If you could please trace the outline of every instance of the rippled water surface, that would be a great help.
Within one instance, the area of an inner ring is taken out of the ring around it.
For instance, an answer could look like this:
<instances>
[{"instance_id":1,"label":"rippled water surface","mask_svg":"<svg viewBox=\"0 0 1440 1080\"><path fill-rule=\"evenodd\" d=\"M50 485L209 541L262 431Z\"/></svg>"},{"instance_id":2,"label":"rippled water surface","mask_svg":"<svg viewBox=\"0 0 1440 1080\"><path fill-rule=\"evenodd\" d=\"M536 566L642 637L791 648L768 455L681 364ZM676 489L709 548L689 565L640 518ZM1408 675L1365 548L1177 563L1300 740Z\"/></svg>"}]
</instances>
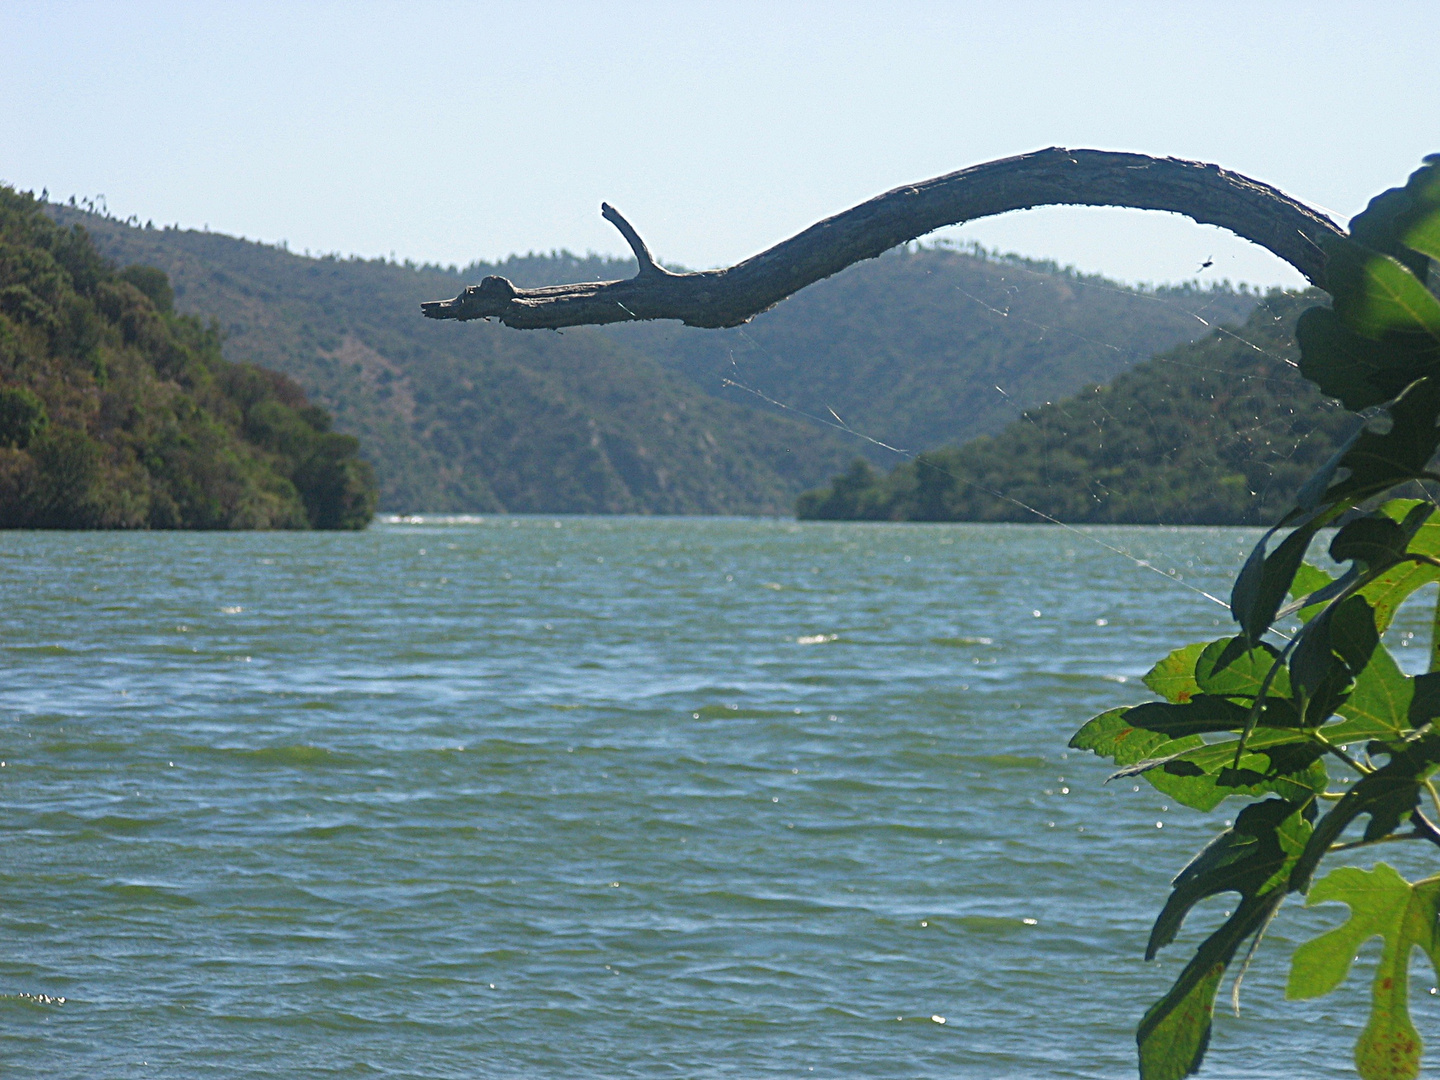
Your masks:
<instances>
[{"instance_id":1,"label":"rippled water surface","mask_svg":"<svg viewBox=\"0 0 1440 1080\"><path fill-rule=\"evenodd\" d=\"M1242 530L842 525L736 520L528 518L381 524L360 535L0 535L0 942L0 1071L46 1077L1105 1077L1134 1075L1133 1024L1227 907L1223 897L1199 909L1177 944L1149 965L1140 953L1173 874L1220 824L1127 783L1104 784L1104 762L1064 750L1069 735L1094 712L1149 696L1137 679L1169 647L1221 634L1226 611L1093 542L1100 539L1222 596L1253 534ZM1221 1010L1205 1076L1345 1076L1372 957L1340 995L1305 1005L1280 1001L1289 947L1344 912L1289 907L1247 980L1243 1017ZM1421 1031L1440 1015L1417 980Z\"/></svg>"}]
</instances>

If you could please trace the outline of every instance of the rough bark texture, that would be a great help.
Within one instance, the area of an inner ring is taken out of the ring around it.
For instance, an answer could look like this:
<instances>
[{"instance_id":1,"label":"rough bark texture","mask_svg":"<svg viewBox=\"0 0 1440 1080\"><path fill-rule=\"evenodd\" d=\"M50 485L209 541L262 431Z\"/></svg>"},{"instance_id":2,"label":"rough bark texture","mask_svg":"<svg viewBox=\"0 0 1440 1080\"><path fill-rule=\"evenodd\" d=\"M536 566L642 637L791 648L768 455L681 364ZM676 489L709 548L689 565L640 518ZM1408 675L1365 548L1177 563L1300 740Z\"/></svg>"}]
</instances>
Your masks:
<instances>
[{"instance_id":1,"label":"rough bark texture","mask_svg":"<svg viewBox=\"0 0 1440 1080\"><path fill-rule=\"evenodd\" d=\"M1057 204L1107 206L1169 211L1224 228L1272 251L1321 289L1325 286L1322 238L1344 234L1331 220L1270 186L1211 164L1127 153L1053 148L986 163L888 192L819 223L754 257L725 269L675 275L657 265L635 230L608 204L601 213L619 229L637 255L640 270L634 279L519 289L503 277L490 276L453 299L421 304L425 317L440 319L494 318L511 327L535 329L653 319L677 319L691 326L718 328L742 324L807 285L941 227L1020 209Z\"/></svg>"}]
</instances>

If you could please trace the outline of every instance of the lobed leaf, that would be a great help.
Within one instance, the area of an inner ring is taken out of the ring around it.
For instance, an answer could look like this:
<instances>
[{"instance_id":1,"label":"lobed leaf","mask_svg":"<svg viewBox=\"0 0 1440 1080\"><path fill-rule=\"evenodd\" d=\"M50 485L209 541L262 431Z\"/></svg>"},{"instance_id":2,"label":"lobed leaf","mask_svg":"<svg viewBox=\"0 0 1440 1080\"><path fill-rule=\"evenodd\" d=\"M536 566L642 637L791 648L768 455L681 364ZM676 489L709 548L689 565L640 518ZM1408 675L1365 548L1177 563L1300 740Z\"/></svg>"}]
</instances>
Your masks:
<instances>
[{"instance_id":1,"label":"lobed leaf","mask_svg":"<svg viewBox=\"0 0 1440 1080\"><path fill-rule=\"evenodd\" d=\"M1411 1020L1408 1007L1409 963L1414 948L1422 948L1440 974L1440 877L1411 885L1389 866L1381 862L1369 871L1347 866L1334 871L1310 887L1306 905L1340 901L1351 907L1348 922L1299 947L1293 955L1286 993L1290 999L1313 998L1331 992L1344 980L1360 947L1374 936L1382 938L1382 953L1373 983L1371 1013L1355 1047L1355 1063L1363 1080L1412 1080L1419 1075L1422 1041Z\"/></svg>"},{"instance_id":2,"label":"lobed leaf","mask_svg":"<svg viewBox=\"0 0 1440 1080\"><path fill-rule=\"evenodd\" d=\"M1085 724L1069 742L1069 748L1090 750L1099 756L1111 758L1116 764L1128 766L1152 756L1159 747L1171 744L1177 749L1202 745L1200 738L1174 739L1167 735L1139 728L1124 719L1130 708L1122 707L1101 714Z\"/></svg>"},{"instance_id":3,"label":"lobed leaf","mask_svg":"<svg viewBox=\"0 0 1440 1080\"><path fill-rule=\"evenodd\" d=\"M1171 943L1188 913L1200 900L1225 892L1236 892L1246 898L1284 883L1312 828L1303 816L1303 804L1279 799L1268 799L1242 809L1233 826L1218 836L1174 879L1172 893L1154 926L1146 949L1146 960L1153 959L1159 949ZM1287 830L1287 843L1281 842L1280 829Z\"/></svg>"},{"instance_id":4,"label":"lobed leaf","mask_svg":"<svg viewBox=\"0 0 1440 1080\"><path fill-rule=\"evenodd\" d=\"M1183 804L1207 813L1229 796L1258 796L1273 792L1294 801L1304 801L1323 791L1328 777L1321 757L1324 749L1300 730L1255 729L1236 766L1237 739L1183 747L1181 739L1172 741L1173 752L1131 762L1113 774L1112 779L1142 775L1157 789Z\"/></svg>"},{"instance_id":5,"label":"lobed leaf","mask_svg":"<svg viewBox=\"0 0 1440 1080\"><path fill-rule=\"evenodd\" d=\"M1342 717L1367 723L1365 739L1391 740L1400 738L1406 730L1419 726L1411 710L1415 702L1416 680L1405 675L1387 649L1381 646L1373 652L1364 668L1356 675L1353 688L1345 701L1337 710ZM1440 697L1434 703L1440 707Z\"/></svg>"},{"instance_id":6,"label":"lobed leaf","mask_svg":"<svg viewBox=\"0 0 1440 1080\"><path fill-rule=\"evenodd\" d=\"M1203 769L1196 763L1180 762L1176 764L1195 764L1199 773L1190 776L1180 775L1162 769L1146 774L1146 778L1155 788L1181 804L1206 812L1212 810L1227 798L1237 796L1253 798L1272 793L1287 799L1299 801L1313 798L1326 787L1327 773L1319 752L1305 744L1298 744L1292 761L1279 751L1252 755L1242 754L1239 767L1234 767L1233 743L1228 755L1212 769Z\"/></svg>"},{"instance_id":7,"label":"lobed leaf","mask_svg":"<svg viewBox=\"0 0 1440 1080\"><path fill-rule=\"evenodd\" d=\"M1360 779L1319 821L1291 876L1292 891L1306 892L1315 869L1329 848L1358 817L1366 814L1371 818L1362 837L1369 841L1391 834L1418 805L1421 784L1440 763L1440 734L1429 732L1396 751L1387 764ZM1343 725L1337 725L1330 734L1331 742L1349 741L1349 737L1338 735Z\"/></svg>"},{"instance_id":8,"label":"lobed leaf","mask_svg":"<svg viewBox=\"0 0 1440 1080\"><path fill-rule=\"evenodd\" d=\"M1285 897L1286 889L1279 887L1241 901L1230 918L1203 942L1167 994L1147 1010L1137 1030L1141 1080L1182 1080L1200 1067L1211 1033L1214 999L1224 972L1240 945L1264 927Z\"/></svg>"}]
</instances>

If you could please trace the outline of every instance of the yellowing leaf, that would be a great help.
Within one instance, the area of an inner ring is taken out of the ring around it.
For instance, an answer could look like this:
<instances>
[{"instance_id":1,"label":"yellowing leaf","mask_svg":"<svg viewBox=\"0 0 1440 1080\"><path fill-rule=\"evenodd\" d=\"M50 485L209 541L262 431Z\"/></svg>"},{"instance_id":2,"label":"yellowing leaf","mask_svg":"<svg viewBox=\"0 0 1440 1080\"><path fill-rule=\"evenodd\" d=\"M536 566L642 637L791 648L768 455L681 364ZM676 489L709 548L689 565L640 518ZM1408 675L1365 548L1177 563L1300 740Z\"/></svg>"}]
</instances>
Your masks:
<instances>
[{"instance_id":1,"label":"yellowing leaf","mask_svg":"<svg viewBox=\"0 0 1440 1080\"><path fill-rule=\"evenodd\" d=\"M1299 947L1293 956L1286 996L1295 999L1326 995L1343 981L1359 948L1372 937L1382 937L1382 953L1372 989L1372 1013L1355 1047L1355 1063L1363 1080L1412 1080L1419 1075L1422 1042L1408 1014L1409 960L1414 947L1422 948L1440 972L1440 938L1437 934L1437 905L1440 901L1440 877L1412 884L1383 862L1370 871L1349 867L1339 868L1310 887L1306 906L1327 902L1343 902L1352 909L1348 922Z\"/></svg>"}]
</instances>

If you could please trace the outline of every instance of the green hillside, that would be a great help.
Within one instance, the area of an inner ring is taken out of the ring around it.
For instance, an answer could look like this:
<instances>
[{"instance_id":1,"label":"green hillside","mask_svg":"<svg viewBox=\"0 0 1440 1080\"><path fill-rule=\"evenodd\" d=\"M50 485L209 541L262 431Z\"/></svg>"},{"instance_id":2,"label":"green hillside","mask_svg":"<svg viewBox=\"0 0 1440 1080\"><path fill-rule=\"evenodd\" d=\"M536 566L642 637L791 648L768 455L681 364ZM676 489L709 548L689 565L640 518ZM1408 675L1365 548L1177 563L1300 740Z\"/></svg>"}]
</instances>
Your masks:
<instances>
[{"instance_id":1,"label":"green hillside","mask_svg":"<svg viewBox=\"0 0 1440 1080\"><path fill-rule=\"evenodd\" d=\"M999 428L1016 409L1109 378L1137 361L1206 330L1189 312L1242 318L1256 298L1231 291L1143 294L1040 264L940 249L900 251L822 281L740 329L710 332L665 323L547 333L420 319L418 302L451 295L490 272L528 285L629 275L634 263L562 253L520 256L459 271L353 259L303 257L269 246L197 231L142 228L54 206L62 220L83 219L104 252L121 263L150 263L171 273L180 309L216 315L226 335L227 356L284 370L335 414L337 429L361 435L390 510L699 513L785 513L802 490L823 482L869 444L804 418L834 410L859 431L904 446L930 446ZM722 382L727 377L794 408L788 412Z\"/></svg>"},{"instance_id":2,"label":"green hillside","mask_svg":"<svg viewBox=\"0 0 1440 1080\"><path fill-rule=\"evenodd\" d=\"M705 388L736 401L762 404L753 393L723 384L728 379L810 415L831 418L830 409L856 431L906 450L923 450L998 431L1021 411L1102 382L1165 349L1209 333L1208 323L1243 322L1258 301L1258 295L1228 288L1139 291L1041 262L991 254L979 248L910 247L856 265L793 296L744 327L709 332L666 323L616 327L609 332L648 351ZM872 460L889 464L895 460L875 453Z\"/></svg>"},{"instance_id":3,"label":"green hillside","mask_svg":"<svg viewBox=\"0 0 1440 1080\"><path fill-rule=\"evenodd\" d=\"M843 437L709 396L647 356L593 329L531 334L482 323L438 323L420 318L418 303L463 288L459 272L353 259L301 257L270 246L203 232L128 227L115 221L53 207L61 219L83 219L105 253L119 262L157 264L172 275L178 308L215 315L224 330L226 355L285 371L334 412L338 429L359 434L381 484L381 506L394 511L660 513L788 513L795 495L844 465L852 450ZM575 271L561 259L541 259L548 267Z\"/></svg>"},{"instance_id":4,"label":"green hillside","mask_svg":"<svg viewBox=\"0 0 1440 1080\"><path fill-rule=\"evenodd\" d=\"M861 460L825 488L805 493L797 502L798 517L814 519L961 521L1037 521L1019 502L1063 522L1238 524L1269 523L1288 507L1292 494L1353 430L1357 418L1323 396L1293 366L1298 354L1291 334L1298 312L1316 302L1315 297L1276 293L1267 298L1237 333L1217 332L1198 342L1173 349L1101 386L1029 411L998 434L922 455L883 475Z\"/></svg>"},{"instance_id":5,"label":"green hillside","mask_svg":"<svg viewBox=\"0 0 1440 1080\"><path fill-rule=\"evenodd\" d=\"M58 227L31 197L0 186L0 528L363 528L374 512L375 488L369 467L357 458L355 438L329 431L329 416L308 403L300 386L279 373L222 360L219 333L193 317L174 314L172 290L164 272L136 264L118 272L95 250L83 230Z\"/></svg>"}]
</instances>

